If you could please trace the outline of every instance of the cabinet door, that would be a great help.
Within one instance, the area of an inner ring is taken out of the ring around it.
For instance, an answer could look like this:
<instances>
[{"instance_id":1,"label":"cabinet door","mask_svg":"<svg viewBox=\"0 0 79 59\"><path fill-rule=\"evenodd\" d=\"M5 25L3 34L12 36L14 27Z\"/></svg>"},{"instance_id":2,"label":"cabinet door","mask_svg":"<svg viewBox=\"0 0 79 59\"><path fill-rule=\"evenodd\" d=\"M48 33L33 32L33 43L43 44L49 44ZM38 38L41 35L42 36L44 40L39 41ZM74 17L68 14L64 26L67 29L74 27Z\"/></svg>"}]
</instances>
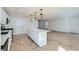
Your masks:
<instances>
[{"instance_id":1,"label":"cabinet door","mask_svg":"<svg viewBox=\"0 0 79 59\"><path fill-rule=\"evenodd\" d=\"M8 45L8 52L10 50L11 44L11 38L9 36Z\"/></svg>"},{"instance_id":2,"label":"cabinet door","mask_svg":"<svg viewBox=\"0 0 79 59\"><path fill-rule=\"evenodd\" d=\"M8 34L9 39L8 42L8 51L9 51L11 46L12 40L12 30L10 30Z\"/></svg>"},{"instance_id":3,"label":"cabinet door","mask_svg":"<svg viewBox=\"0 0 79 59\"><path fill-rule=\"evenodd\" d=\"M34 39L37 43L38 41L38 33L36 32L34 32Z\"/></svg>"},{"instance_id":4,"label":"cabinet door","mask_svg":"<svg viewBox=\"0 0 79 59\"><path fill-rule=\"evenodd\" d=\"M1 7L0 9L0 25L1 23Z\"/></svg>"},{"instance_id":5,"label":"cabinet door","mask_svg":"<svg viewBox=\"0 0 79 59\"><path fill-rule=\"evenodd\" d=\"M1 34L0 35L0 47L1 45ZM1 29L0 29L0 33L1 33ZM1 51L1 46L0 49ZM0 27L1 28L1 24Z\"/></svg>"},{"instance_id":6,"label":"cabinet door","mask_svg":"<svg viewBox=\"0 0 79 59\"><path fill-rule=\"evenodd\" d=\"M1 22L2 24L6 24L6 19L8 16L4 10L2 8L1 10Z\"/></svg>"},{"instance_id":7,"label":"cabinet door","mask_svg":"<svg viewBox=\"0 0 79 59\"><path fill-rule=\"evenodd\" d=\"M25 18L19 17L14 18L15 20L15 30L16 32L14 33L18 34L22 34L27 33L27 25L28 27L27 20Z\"/></svg>"},{"instance_id":8,"label":"cabinet door","mask_svg":"<svg viewBox=\"0 0 79 59\"><path fill-rule=\"evenodd\" d=\"M16 22L16 34L22 34L22 21L19 19L17 19Z\"/></svg>"}]
</instances>

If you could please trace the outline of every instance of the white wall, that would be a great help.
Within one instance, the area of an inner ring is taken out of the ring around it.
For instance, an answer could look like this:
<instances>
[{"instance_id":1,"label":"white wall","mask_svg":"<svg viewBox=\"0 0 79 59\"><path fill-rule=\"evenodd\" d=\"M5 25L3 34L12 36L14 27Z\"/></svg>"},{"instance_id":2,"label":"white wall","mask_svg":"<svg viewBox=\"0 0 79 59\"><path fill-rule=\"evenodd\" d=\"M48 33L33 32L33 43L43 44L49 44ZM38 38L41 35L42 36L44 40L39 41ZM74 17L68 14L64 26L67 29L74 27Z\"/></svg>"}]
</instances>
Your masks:
<instances>
[{"instance_id":1,"label":"white wall","mask_svg":"<svg viewBox=\"0 0 79 59\"><path fill-rule=\"evenodd\" d=\"M78 18L74 18L70 19L70 31L74 33L79 33L79 16Z\"/></svg>"},{"instance_id":2,"label":"white wall","mask_svg":"<svg viewBox=\"0 0 79 59\"><path fill-rule=\"evenodd\" d=\"M63 32L68 32L79 33L79 17L70 17L72 18L68 18L58 19L53 19L48 21L48 29L51 30Z\"/></svg>"},{"instance_id":3,"label":"white wall","mask_svg":"<svg viewBox=\"0 0 79 59\"><path fill-rule=\"evenodd\" d=\"M69 32L69 24L68 19L63 19L65 18L61 19L53 19L48 21L48 29L51 30L63 32Z\"/></svg>"},{"instance_id":4,"label":"white wall","mask_svg":"<svg viewBox=\"0 0 79 59\"><path fill-rule=\"evenodd\" d=\"M48 19L48 29L51 30L63 32L68 32L79 33L79 8L67 8L63 9L63 10L58 12L57 14L56 12L55 18L57 19L54 19L53 15L52 17ZM60 18L57 18L58 17Z\"/></svg>"}]
</instances>

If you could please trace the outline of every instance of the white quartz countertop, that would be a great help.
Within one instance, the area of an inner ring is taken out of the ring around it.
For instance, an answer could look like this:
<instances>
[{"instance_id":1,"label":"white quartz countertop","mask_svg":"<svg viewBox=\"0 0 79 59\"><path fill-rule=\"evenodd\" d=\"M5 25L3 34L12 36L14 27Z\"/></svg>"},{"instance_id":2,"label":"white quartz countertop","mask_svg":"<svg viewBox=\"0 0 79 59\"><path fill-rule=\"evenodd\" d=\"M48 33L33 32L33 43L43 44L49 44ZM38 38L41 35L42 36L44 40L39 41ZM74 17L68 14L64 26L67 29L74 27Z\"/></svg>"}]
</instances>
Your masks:
<instances>
[{"instance_id":1,"label":"white quartz countertop","mask_svg":"<svg viewBox=\"0 0 79 59\"><path fill-rule=\"evenodd\" d=\"M30 28L29 30L32 30L38 32L48 32L48 30L40 29L34 29Z\"/></svg>"}]
</instances>

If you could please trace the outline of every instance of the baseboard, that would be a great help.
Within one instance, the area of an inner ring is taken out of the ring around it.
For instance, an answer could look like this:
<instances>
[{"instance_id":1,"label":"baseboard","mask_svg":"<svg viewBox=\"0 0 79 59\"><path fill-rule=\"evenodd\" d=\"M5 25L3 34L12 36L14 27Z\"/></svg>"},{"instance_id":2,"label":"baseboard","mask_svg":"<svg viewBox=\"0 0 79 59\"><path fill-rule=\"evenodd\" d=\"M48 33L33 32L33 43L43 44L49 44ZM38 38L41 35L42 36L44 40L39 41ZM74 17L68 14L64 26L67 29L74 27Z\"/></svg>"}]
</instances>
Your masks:
<instances>
[{"instance_id":1,"label":"baseboard","mask_svg":"<svg viewBox=\"0 0 79 59\"><path fill-rule=\"evenodd\" d=\"M69 32L65 32L61 31L49 30L52 32L56 32L67 33L71 33Z\"/></svg>"}]
</instances>

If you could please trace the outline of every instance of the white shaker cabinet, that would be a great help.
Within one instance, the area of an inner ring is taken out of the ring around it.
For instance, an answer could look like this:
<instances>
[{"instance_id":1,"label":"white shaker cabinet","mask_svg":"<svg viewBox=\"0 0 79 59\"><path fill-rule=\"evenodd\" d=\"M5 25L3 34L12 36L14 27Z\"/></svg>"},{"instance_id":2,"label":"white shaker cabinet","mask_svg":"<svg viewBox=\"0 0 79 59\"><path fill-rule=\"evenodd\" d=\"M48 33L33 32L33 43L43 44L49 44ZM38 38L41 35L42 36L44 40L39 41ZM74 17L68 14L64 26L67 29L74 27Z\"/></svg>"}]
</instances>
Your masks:
<instances>
[{"instance_id":1,"label":"white shaker cabinet","mask_svg":"<svg viewBox=\"0 0 79 59\"><path fill-rule=\"evenodd\" d=\"M47 31L39 29L29 29L28 32L28 36L40 47L41 47L47 44Z\"/></svg>"},{"instance_id":2,"label":"white shaker cabinet","mask_svg":"<svg viewBox=\"0 0 79 59\"><path fill-rule=\"evenodd\" d=\"M1 34L0 35L0 52L1 50ZM1 29L0 29L0 33L1 33ZM1 24L0 27L1 28Z\"/></svg>"},{"instance_id":3,"label":"white shaker cabinet","mask_svg":"<svg viewBox=\"0 0 79 59\"><path fill-rule=\"evenodd\" d=\"M1 24L6 24L6 19L8 16L6 12L1 8Z\"/></svg>"},{"instance_id":4,"label":"white shaker cabinet","mask_svg":"<svg viewBox=\"0 0 79 59\"><path fill-rule=\"evenodd\" d=\"M1 6L0 8L0 26L1 24Z\"/></svg>"},{"instance_id":5,"label":"white shaker cabinet","mask_svg":"<svg viewBox=\"0 0 79 59\"><path fill-rule=\"evenodd\" d=\"M9 38L8 43L8 51L9 51L11 46L12 40L12 30L9 30L9 35L8 33Z\"/></svg>"},{"instance_id":6,"label":"white shaker cabinet","mask_svg":"<svg viewBox=\"0 0 79 59\"><path fill-rule=\"evenodd\" d=\"M7 50L9 51L11 46L12 40L12 30L6 30L2 32L8 32L8 34L2 35L1 36L1 46L2 44L3 46L8 38L8 49Z\"/></svg>"}]
</instances>

